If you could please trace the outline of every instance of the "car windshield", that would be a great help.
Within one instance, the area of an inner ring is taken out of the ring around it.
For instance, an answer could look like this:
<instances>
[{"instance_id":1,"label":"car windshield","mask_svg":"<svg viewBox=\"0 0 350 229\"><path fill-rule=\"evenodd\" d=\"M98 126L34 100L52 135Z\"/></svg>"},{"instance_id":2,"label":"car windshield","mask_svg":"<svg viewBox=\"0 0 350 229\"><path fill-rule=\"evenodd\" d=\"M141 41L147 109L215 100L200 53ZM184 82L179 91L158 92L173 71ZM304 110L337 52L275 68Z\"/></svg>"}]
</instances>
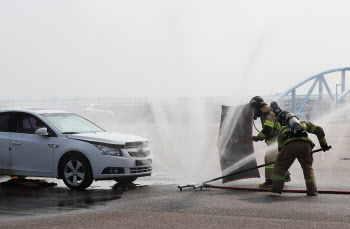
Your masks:
<instances>
[{"instance_id":1,"label":"car windshield","mask_svg":"<svg viewBox=\"0 0 350 229\"><path fill-rule=\"evenodd\" d=\"M103 132L104 130L94 124L86 119L85 119L78 115L71 113L47 113L45 114L41 114L42 118L43 117L59 130L62 134L88 133L89 132Z\"/></svg>"}]
</instances>

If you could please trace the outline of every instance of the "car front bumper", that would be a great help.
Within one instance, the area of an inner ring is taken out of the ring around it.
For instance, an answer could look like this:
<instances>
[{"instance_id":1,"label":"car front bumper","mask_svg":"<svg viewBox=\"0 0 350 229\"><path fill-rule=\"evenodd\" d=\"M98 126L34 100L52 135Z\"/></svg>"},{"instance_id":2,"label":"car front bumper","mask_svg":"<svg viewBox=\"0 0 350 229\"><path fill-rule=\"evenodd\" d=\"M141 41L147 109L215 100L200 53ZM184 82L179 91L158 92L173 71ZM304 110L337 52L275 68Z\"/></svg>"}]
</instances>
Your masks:
<instances>
[{"instance_id":1,"label":"car front bumper","mask_svg":"<svg viewBox=\"0 0 350 229\"><path fill-rule=\"evenodd\" d=\"M152 172L152 155L142 158L132 157L126 153L123 153L125 157L117 157L113 156L101 155L99 157L98 163L95 163L93 170L95 180L113 180L117 178L124 177L133 177L150 176Z\"/></svg>"}]
</instances>

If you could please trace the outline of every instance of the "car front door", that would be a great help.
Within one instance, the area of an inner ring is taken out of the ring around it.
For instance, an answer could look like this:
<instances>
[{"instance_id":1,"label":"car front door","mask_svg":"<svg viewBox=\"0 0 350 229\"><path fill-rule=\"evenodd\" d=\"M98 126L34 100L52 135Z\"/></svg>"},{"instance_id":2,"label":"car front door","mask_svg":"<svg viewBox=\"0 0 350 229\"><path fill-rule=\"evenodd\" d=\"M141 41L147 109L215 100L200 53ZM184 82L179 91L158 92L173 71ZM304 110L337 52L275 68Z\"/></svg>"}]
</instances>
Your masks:
<instances>
[{"instance_id":1,"label":"car front door","mask_svg":"<svg viewBox=\"0 0 350 229\"><path fill-rule=\"evenodd\" d=\"M40 128L45 127L49 129L40 119L30 114L17 112L17 132L11 133L10 142L10 162L11 170L15 171L33 173L38 173L38 175L48 175L53 174L53 159L54 159L52 146L53 146L54 137L50 136L42 136L35 134L35 131Z\"/></svg>"},{"instance_id":2,"label":"car front door","mask_svg":"<svg viewBox=\"0 0 350 229\"><path fill-rule=\"evenodd\" d=\"M0 172L3 170L8 170L10 166L9 165L10 161L9 156L9 151L10 131L10 127L11 113L9 112L3 112L5 113L0 113ZM6 171L1 173L6 174Z\"/></svg>"}]
</instances>

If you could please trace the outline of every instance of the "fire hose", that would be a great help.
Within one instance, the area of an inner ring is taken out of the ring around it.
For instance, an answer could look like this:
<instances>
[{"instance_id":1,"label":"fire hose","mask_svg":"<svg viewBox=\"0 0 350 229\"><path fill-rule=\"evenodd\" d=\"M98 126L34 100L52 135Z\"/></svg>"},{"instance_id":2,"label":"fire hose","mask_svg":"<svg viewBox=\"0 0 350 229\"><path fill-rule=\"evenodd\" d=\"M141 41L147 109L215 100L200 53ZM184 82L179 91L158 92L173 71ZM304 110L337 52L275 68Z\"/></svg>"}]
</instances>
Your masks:
<instances>
[{"instance_id":1,"label":"fire hose","mask_svg":"<svg viewBox=\"0 0 350 229\"><path fill-rule=\"evenodd\" d=\"M225 178L243 173L249 171L263 167L269 165L273 164L276 162L273 162L264 164L248 169L244 170L234 173L219 177L203 182L199 184L195 184L179 185L178 187L182 192L182 189L187 187L191 187L195 189L210 188L226 189L237 190L246 190L253 191L266 192L270 192L270 189L244 188L236 187L218 186L206 184L208 183ZM320 190L317 192L321 193L326 194L350 194L350 191L331 191ZM283 192L300 193L306 193L306 190L283 190ZM313 151L311 152L314 153L322 151L322 149L318 149ZM252 140L250 139L241 139L237 140L234 141L241 141ZM329 150L333 147L329 146Z\"/></svg>"}]
</instances>

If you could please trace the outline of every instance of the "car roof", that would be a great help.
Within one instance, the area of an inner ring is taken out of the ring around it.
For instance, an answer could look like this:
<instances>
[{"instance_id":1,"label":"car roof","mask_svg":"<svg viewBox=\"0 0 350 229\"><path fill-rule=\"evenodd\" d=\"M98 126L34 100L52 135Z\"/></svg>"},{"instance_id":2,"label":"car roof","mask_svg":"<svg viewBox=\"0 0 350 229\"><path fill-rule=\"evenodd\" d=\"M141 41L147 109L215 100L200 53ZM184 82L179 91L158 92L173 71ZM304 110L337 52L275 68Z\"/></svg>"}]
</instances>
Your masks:
<instances>
[{"instance_id":1,"label":"car roof","mask_svg":"<svg viewBox=\"0 0 350 229\"><path fill-rule=\"evenodd\" d=\"M72 113L67 111L61 110L54 110L38 108L39 109L31 108L29 109L8 109L0 110L0 113L5 112L24 112L32 114L38 114L36 115L55 113Z\"/></svg>"}]
</instances>

